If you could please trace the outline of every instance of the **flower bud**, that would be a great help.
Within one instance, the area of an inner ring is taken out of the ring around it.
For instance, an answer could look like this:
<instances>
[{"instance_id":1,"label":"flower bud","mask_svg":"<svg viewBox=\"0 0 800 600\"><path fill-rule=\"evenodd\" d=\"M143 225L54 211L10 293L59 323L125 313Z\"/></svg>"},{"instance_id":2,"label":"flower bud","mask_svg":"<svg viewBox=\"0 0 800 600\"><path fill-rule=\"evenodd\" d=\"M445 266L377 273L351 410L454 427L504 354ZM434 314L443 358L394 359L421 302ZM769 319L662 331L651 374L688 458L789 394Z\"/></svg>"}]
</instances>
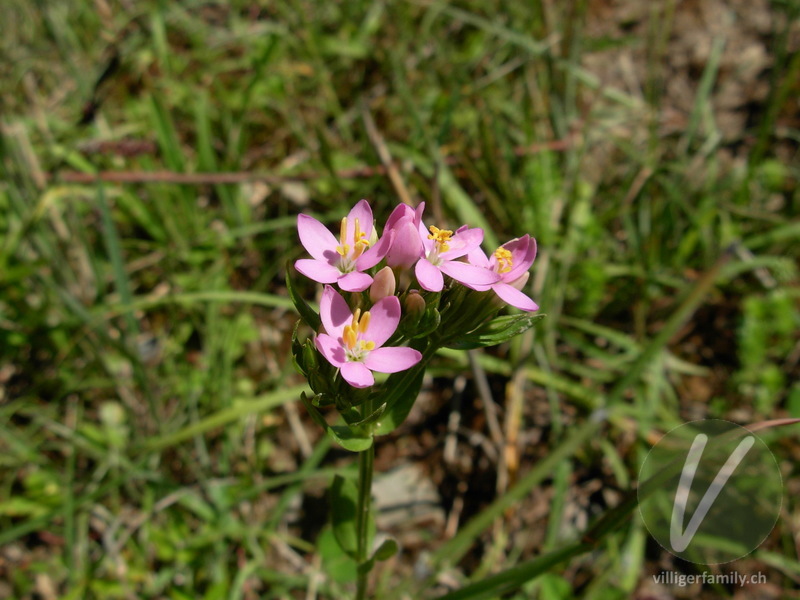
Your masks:
<instances>
[{"instance_id":1,"label":"flower bud","mask_svg":"<svg viewBox=\"0 0 800 600\"><path fill-rule=\"evenodd\" d=\"M407 314L419 317L426 311L426 303L424 298L415 290L411 290L406 297L404 301L404 309Z\"/></svg>"},{"instance_id":2,"label":"flower bud","mask_svg":"<svg viewBox=\"0 0 800 600\"><path fill-rule=\"evenodd\" d=\"M369 290L370 299L374 303L385 297L394 295L396 284L395 276L392 269L387 266L380 270L375 276Z\"/></svg>"},{"instance_id":3,"label":"flower bud","mask_svg":"<svg viewBox=\"0 0 800 600\"><path fill-rule=\"evenodd\" d=\"M392 224L391 228L394 233L394 239L391 247L386 256L386 261L389 266L410 269L424 253L424 249L419 232L412 217L403 217Z\"/></svg>"}]
</instances>

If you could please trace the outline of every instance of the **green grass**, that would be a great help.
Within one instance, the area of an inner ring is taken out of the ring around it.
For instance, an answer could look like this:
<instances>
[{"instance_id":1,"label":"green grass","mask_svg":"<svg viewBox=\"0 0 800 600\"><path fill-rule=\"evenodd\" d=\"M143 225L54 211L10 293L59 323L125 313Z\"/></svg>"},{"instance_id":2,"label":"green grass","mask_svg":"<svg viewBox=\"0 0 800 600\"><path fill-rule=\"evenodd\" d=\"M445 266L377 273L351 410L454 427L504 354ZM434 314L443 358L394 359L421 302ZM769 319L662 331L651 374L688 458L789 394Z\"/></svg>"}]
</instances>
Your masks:
<instances>
[{"instance_id":1,"label":"green grass","mask_svg":"<svg viewBox=\"0 0 800 600\"><path fill-rule=\"evenodd\" d=\"M319 597L342 598L353 586L348 567L336 562L322 511L298 503L321 502L334 472L352 477L351 461L328 443L297 401L303 384L291 365L289 341L296 318L286 291L284 264L301 256L294 221L300 211L333 223L359 198L369 198L379 222L398 201L398 184L445 224L484 226L491 244L530 232L540 245L528 289L548 316L517 341L478 356L495 400L508 412L521 405L521 440L539 440L523 448L518 484L469 493L469 511L456 536L407 550L376 578L379 598L421 593L411 567L427 555L431 597L448 591L441 581L471 582L496 598L490 573L526 598L627 598L661 566L662 555L637 518L623 518L588 552L572 519L585 480L617 493L631 489L654 435L692 418L717 417L742 423L800 414L798 275L800 240L795 91L799 63L787 29L800 10L797 0L771 4L775 31L768 94L736 140L723 138L715 100L727 39L709 37L710 57L697 74L669 72L674 2L645 16L642 35L596 33L591 3L364 1L335 3L61 2L11 0L0 7L0 232L0 596L30 598L50 584L59 598L301 598L314 585ZM797 517L794 430L768 438L783 470L787 491L782 519L763 547L738 568L767 573L771 583L790 590L799 567L791 524ZM426 423L436 440L424 442L436 458L444 437L453 378L472 373L464 353L443 351L431 367L435 410ZM648 65L640 92L605 81L582 60L590 51L641 49ZM659 127L669 114L665 77L686 77L694 94L683 126L674 131ZM158 182L81 184L78 174L166 172ZM405 437L422 436L415 425L377 443L407 455ZM534 487L552 496L552 511L535 521ZM430 459L433 476L474 479ZM395 163L400 183L381 171L384 150ZM249 181L219 183L213 173L251 174ZM201 183L171 183L170 174L197 174ZM543 549L561 552L561 561L539 558ZM590 420L597 408L608 412L604 424ZM386 147L370 134L367 112ZM133 140L143 151L125 152L122 144ZM479 396L470 383L464 406ZM315 285L298 290L313 300Z\"/></svg>"}]
</instances>

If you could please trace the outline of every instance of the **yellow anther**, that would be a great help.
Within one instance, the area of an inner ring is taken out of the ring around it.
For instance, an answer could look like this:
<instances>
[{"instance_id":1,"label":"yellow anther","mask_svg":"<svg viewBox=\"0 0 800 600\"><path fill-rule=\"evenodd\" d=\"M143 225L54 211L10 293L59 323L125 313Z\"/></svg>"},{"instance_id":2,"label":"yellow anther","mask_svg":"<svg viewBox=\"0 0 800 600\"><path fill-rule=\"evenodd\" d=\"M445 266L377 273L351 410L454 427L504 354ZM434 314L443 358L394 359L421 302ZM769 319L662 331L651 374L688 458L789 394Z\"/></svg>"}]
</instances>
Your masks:
<instances>
[{"instance_id":1,"label":"yellow anther","mask_svg":"<svg viewBox=\"0 0 800 600\"><path fill-rule=\"evenodd\" d=\"M348 325L344 327L342 336L344 344L348 349L352 350L356 347L357 341L357 332L352 326Z\"/></svg>"},{"instance_id":2,"label":"yellow anther","mask_svg":"<svg viewBox=\"0 0 800 600\"><path fill-rule=\"evenodd\" d=\"M366 233L361 231L359 219L357 217L355 220L354 243L357 244L364 243L369 244L368 240L361 238L366 238Z\"/></svg>"},{"instance_id":3,"label":"yellow anther","mask_svg":"<svg viewBox=\"0 0 800 600\"><path fill-rule=\"evenodd\" d=\"M355 218L354 225L353 240L348 240L347 231L347 217L343 217L340 223L340 235L339 239L340 243L336 248L336 252L343 258L348 257L352 249L351 261L357 259L370 246L370 242L367 238L366 233L361 230L359 219ZM349 243L352 241L352 245Z\"/></svg>"},{"instance_id":4,"label":"yellow anther","mask_svg":"<svg viewBox=\"0 0 800 600\"><path fill-rule=\"evenodd\" d=\"M428 237L428 239L433 240L438 246L438 252L445 252L450 249L448 243L454 231L441 229L434 226L430 226L429 229L431 233Z\"/></svg>"},{"instance_id":5,"label":"yellow anther","mask_svg":"<svg viewBox=\"0 0 800 600\"><path fill-rule=\"evenodd\" d=\"M351 323L344 326L342 334L342 339L344 347L356 356L360 355L361 352L370 351L376 347L373 341L362 340L358 339L360 335L366 333L370 322L371 316L368 311L361 313L361 309L356 309L352 316Z\"/></svg>"},{"instance_id":6,"label":"yellow anther","mask_svg":"<svg viewBox=\"0 0 800 600\"><path fill-rule=\"evenodd\" d=\"M368 329L371 317L370 312L366 311L363 315L360 320L358 329L361 334L366 333L367 328Z\"/></svg>"},{"instance_id":7,"label":"yellow anther","mask_svg":"<svg viewBox=\"0 0 800 600\"><path fill-rule=\"evenodd\" d=\"M501 247L495 251L494 255L497 260L498 264L498 273L505 273L509 272L512 268L513 264L512 257L512 252L505 248Z\"/></svg>"},{"instance_id":8,"label":"yellow anther","mask_svg":"<svg viewBox=\"0 0 800 600\"><path fill-rule=\"evenodd\" d=\"M370 245L370 241L366 238L366 233L361 230L359 220L357 217L355 220L354 237L353 241L354 247L354 251L353 258L358 258Z\"/></svg>"}]
</instances>

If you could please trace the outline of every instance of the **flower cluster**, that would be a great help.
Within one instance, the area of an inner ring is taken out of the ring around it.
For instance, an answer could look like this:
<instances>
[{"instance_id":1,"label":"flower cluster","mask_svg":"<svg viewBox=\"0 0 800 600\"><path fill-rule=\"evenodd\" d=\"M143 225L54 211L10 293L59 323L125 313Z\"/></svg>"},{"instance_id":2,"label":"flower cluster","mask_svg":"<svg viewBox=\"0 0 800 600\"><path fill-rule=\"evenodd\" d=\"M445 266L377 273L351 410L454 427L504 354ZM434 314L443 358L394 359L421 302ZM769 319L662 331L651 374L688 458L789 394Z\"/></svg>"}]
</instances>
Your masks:
<instances>
[{"instance_id":1,"label":"flower cluster","mask_svg":"<svg viewBox=\"0 0 800 600\"><path fill-rule=\"evenodd\" d=\"M373 372L396 373L418 365L424 356L417 348L398 345L418 338L424 333L438 336L439 345L446 345L458 334L473 331L504 303L528 312L538 310L537 304L521 291L528 278L528 271L536 257L536 241L528 235L509 241L487 256L480 248L484 235L482 229L463 226L454 231L423 223L424 203L415 209L402 203L390 214L380 237L374 224L372 210L366 200L360 200L341 221L338 238L316 219L300 214L297 223L300 241L312 258L295 261L296 271L325 286L320 305L321 328L313 342L316 348L351 387L366 388L374 385ZM433 328L420 326L424 315ZM346 296L334 290L334 283Z\"/></svg>"}]
</instances>

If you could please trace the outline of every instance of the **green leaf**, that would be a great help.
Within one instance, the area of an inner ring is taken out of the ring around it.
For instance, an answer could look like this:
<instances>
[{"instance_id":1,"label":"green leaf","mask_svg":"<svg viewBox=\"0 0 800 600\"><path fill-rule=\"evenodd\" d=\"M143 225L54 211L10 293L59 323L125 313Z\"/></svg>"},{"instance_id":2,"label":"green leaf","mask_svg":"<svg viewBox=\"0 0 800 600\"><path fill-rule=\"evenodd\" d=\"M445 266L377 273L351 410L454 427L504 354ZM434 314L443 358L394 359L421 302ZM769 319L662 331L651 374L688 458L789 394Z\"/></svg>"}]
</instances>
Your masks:
<instances>
[{"instance_id":1,"label":"green leaf","mask_svg":"<svg viewBox=\"0 0 800 600\"><path fill-rule=\"evenodd\" d=\"M433 307L427 309L418 323L415 328L413 334L409 336L413 339L416 339L430 336L434 331L438 330L441 324L441 315L438 309Z\"/></svg>"},{"instance_id":2,"label":"green leaf","mask_svg":"<svg viewBox=\"0 0 800 600\"><path fill-rule=\"evenodd\" d=\"M356 486L352 481L344 479L341 475L335 475L330 491L331 511L331 520L335 537L342 551L353 558L357 556L358 542L356 524L356 517L358 497L358 491Z\"/></svg>"},{"instance_id":3,"label":"green leaf","mask_svg":"<svg viewBox=\"0 0 800 600\"><path fill-rule=\"evenodd\" d=\"M294 326L291 339L292 355L292 361L297 371L302 375L307 376L306 363L305 357L303 355L304 345L299 341L297 336L299 327L302 321L298 320Z\"/></svg>"},{"instance_id":4,"label":"green leaf","mask_svg":"<svg viewBox=\"0 0 800 600\"><path fill-rule=\"evenodd\" d=\"M408 415L420 391L427 361L424 357L418 365L411 369L390 376L382 387L387 393L381 396L387 407L374 431L374 435L385 435L390 433L400 425Z\"/></svg>"},{"instance_id":5,"label":"green leaf","mask_svg":"<svg viewBox=\"0 0 800 600\"><path fill-rule=\"evenodd\" d=\"M369 559L358 565L358 573L364 574L368 574L373 570L374 566L377 561L383 561L387 560L397 553L399 548L396 541L392 540L386 540Z\"/></svg>"},{"instance_id":6,"label":"green leaf","mask_svg":"<svg viewBox=\"0 0 800 600\"><path fill-rule=\"evenodd\" d=\"M357 421L347 423L352 427L364 427L373 424L379 420L386 410L388 404L383 403L373 412L365 418Z\"/></svg>"},{"instance_id":7,"label":"green leaf","mask_svg":"<svg viewBox=\"0 0 800 600\"><path fill-rule=\"evenodd\" d=\"M497 345L507 341L531 328L537 320L545 316L540 314L535 315L525 314L523 315L502 316L493 319L472 332L464 335L447 345L450 348L464 350Z\"/></svg>"},{"instance_id":8,"label":"green leaf","mask_svg":"<svg viewBox=\"0 0 800 600\"><path fill-rule=\"evenodd\" d=\"M353 452L361 452L369 448L373 443L373 438L369 435L356 433L346 426L334 426L328 428L327 433L333 440L347 450Z\"/></svg>"},{"instance_id":9,"label":"green leaf","mask_svg":"<svg viewBox=\"0 0 800 600\"><path fill-rule=\"evenodd\" d=\"M383 561L387 560L393 556L399 551L399 547L395 539L391 538L386 538L376 550L373 556L373 559L379 561Z\"/></svg>"},{"instance_id":10,"label":"green leaf","mask_svg":"<svg viewBox=\"0 0 800 600\"><path fill-rule=\"evenodd\" d=\"M361 452L369 448L373 444L373 439L371 435L355 431L346 426L330 426L310 400L302 393L301 398L309 413L312 419L316 423L323 428L328 436L334 441L348 451L357 452Z\"/></svg>"},{"instance_id":11,"label":"green leaf","mask_svg":"<svg viewBox=\"0 0 800 600\"><path fill-rule=\"evenodd\" d=\"M326 526L321 533L317 541L317 545L318 551L322 560L322 567L327 576L339 583L349 583L355 581L357 577L357 564L355 560L346 554L342 553L338 542L331 528Z\"/></svg>"},{"instance_id":12,"label":"green leaf","mask_svg":"<svg viewBox=\"0 0 800 600\"><path fill-rule=\"evenodd\" d=\"M286 284L289 295L296 309L305 323L309 325L316 332L321 326L321 321L318 313L311 308L302 296L298 294L292 275L292 268L289 262L286 263Z\"/></svg>"}]
</instances>

